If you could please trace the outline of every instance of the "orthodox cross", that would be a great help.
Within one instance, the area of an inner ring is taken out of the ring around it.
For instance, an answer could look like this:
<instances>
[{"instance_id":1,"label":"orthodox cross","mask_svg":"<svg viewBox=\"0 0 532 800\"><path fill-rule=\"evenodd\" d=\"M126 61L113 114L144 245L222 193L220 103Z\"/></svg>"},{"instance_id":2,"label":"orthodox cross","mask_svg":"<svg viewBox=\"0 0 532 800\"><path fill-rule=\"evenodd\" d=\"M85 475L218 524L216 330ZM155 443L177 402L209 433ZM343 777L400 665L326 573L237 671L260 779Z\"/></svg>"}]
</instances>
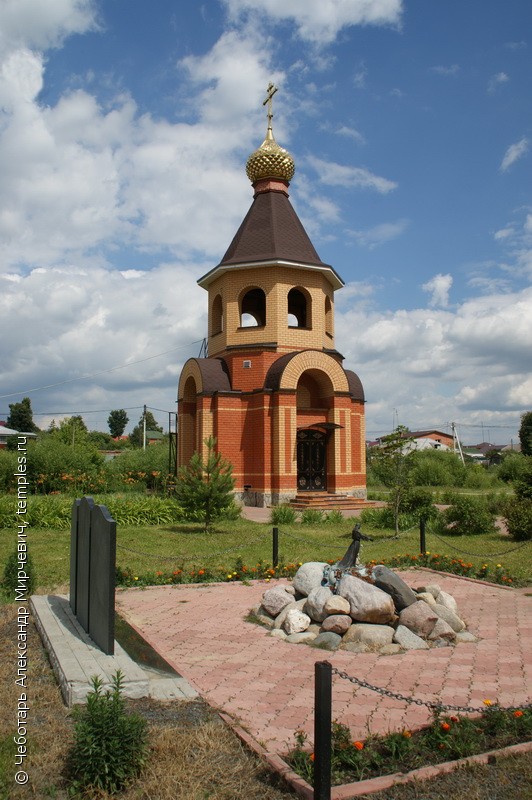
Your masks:
<instances>
[{"instance_id":1,"label":"orthodox cross","mask_svg":"<svg viewBox=\"0 0 532 800\"><path fill-rule=\"evenodd\" d=\"M268 116L268 129L271 129L272 125L271 123L273 118L272 107L272 100L273 96L277 91L279 87L276 87L270 82L267 88L267 97L263 102L263 106L268 105L267 118Z\"/></svg>"}]
</instances>

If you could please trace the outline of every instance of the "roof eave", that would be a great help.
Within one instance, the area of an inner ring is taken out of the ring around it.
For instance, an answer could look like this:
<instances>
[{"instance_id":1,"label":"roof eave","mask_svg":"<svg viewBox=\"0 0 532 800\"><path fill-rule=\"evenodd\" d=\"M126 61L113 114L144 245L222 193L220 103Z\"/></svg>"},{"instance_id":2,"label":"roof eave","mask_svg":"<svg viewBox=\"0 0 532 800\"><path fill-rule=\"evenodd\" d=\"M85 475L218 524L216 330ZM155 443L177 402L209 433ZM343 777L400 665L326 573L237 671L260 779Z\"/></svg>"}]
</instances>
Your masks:
<instances>
[{"instance_id":1,"label":"roof eave","mask_svg":"<svg viewBox=\"0 0 532 800\"><path fill-rule=\"evenodd\" d=\"M271 260L251 261L233 264L227 264L221 263L200 278L197 282L200 287L207 289L214 280L229 271L262 267L274 266L291 267L308 270L321 273L328 279L335 291L343 287L345 283L335 270L329 265L323 263L319 264L312 264L294 261L279 259L269 259Z\"/></svg>"}]
</instances>

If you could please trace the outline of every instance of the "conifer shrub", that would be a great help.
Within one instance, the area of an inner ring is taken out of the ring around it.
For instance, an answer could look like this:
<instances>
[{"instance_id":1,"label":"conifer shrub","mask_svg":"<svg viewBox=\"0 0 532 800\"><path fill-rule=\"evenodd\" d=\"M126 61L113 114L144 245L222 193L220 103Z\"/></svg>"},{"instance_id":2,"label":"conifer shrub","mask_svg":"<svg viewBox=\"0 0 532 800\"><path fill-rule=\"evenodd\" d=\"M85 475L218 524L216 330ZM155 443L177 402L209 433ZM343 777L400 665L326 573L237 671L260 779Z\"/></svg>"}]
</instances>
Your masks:
<instances>
[{"instance_id":1,"label":"conifer shrub","mask_svg":"<svg viewBox=\"0 0 532 800\"><path fill-rule=\"evenodd\" d=\"M113 677L111 689L103 692L101 679L97 676L92 677L92 690L87 696L86 706L74 708L73 714L76 720L73 745L67 758L67 772L70 783L70 794L74 795L89 789L116 793L123 789L127 782L139 774L147 761L148 753L147 723L139 714L127 714L122 693L123 675L119 669Z\"/></svg>"}]
</instances>

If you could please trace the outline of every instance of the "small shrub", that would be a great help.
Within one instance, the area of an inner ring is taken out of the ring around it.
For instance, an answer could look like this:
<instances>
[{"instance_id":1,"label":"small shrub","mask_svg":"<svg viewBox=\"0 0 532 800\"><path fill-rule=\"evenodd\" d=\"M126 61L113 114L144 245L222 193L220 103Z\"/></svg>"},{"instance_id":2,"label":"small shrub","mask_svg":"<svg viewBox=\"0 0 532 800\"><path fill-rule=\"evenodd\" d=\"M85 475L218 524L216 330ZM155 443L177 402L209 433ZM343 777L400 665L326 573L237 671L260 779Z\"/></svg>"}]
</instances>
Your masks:
<instances>
[{"instance_id":1,"label":"small shrub","mask_svg":"<svg viewBox=\"0 0 532 800\"><path fill-rule=\"evenodd\" d=\"M289 525L295 523L297 515L295 509L294 509L287 505L281 505L271 509L270 522L274 525L284 524Z\"/></svg>"},{"instance_id":2,"label":"small shrub","mask_svg":"<svg viewBox=\"0 0 532 800\"><path fill-rule=\"evenodd\" d=\"M122 673L118 670L112 680L112 689L102 693L102 680L96 676L92 678L92 690L87 696L86 706L74 709L73 714L76 720L74 735L74 743L69 753L67 769L71 784L71 794L91 788L112 793L120 791L130 779L139 774L147 759L148 750L146 721L137 714L126 714L125 702L122 696Z\"/></svg>"},{"instance_id":3,"label":"small shrub","mask_svg":"<svg viewBox=\"0 0 532 800\"><path fill-rule=\"evenodd\" d=\"M436 525L439 533L449 535L481 535L496 532L495 521L495 514L489 510L486 503L481 499L464 495L456 498L453 504L439 515Z\"/></svg>"},{"instance_id":4,"label":"small shrub","mask_svg":"<svg viewBox=\"0 0 532 800\"><path fill-rule=\"evenodd\" d=\"M308 508L302 512L301 517L301 524L306 525L313 526L322 524L324 521L324 512L318 509Z\"/></svg>"},{"instance_id":5,"label":"small shrub","mask_svg":"<svg viewBox=\"0 0 532 800\"><path fill-rule=\"evenodd\" d=\"M504 512L504 516L509 534L516 541L521 541L532 540L532 499L523 499L507 503Z\"/></svg>"},{"instance_id":6,"label":"small shrub","mask_svg":"<svg viewBox=\"0 0 532 800\"><path fill-rule=\"evenodd\" d=\"M335 525L344 524L345 520L340 510L335 509L326 514L324 520L326 524Z\"/></svg>"},{"instance_id":7,"label":"small shrub","mask_svg":"<svg viewBox=\"0 0 532 800\"><path fill-rule=\"evenodd\" d=\"M1 586L2 590L7 598L11 600L15 598L19 580L19 554L16 549L8 557L4 570ZM36 584L36 574L31 553L27 550L23 569L28 577L24 580L25 594L28 597L35 592Z\"/></svg>"}]
</instances>

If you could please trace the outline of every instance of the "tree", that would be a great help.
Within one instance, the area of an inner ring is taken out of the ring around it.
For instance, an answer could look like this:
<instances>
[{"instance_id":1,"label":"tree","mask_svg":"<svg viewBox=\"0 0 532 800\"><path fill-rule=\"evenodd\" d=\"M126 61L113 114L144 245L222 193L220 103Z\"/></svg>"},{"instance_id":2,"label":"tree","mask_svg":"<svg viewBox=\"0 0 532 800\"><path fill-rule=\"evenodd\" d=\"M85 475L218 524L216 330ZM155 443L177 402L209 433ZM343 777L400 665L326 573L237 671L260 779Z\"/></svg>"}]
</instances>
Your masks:
<instances>
[{"instance_id":1,"label":"tree","mask_svg":"<svg viewBox=\"0 0 532 800\"><path fill-rule=\"evenodd\" d=\"M409 436L409 430L404 426L398 426L395 431L381 439L381 445L372 450L371 467L376 477L386 486L392 490L391 495L390 506L393 510L395 533L399 536L399 515L401 511L401 506L412 484L411 473L413 466L413 451L411 447L412 440Z\"/></svg>"},{"instance_id":2,"label":"tree","mask_svg":"<svg viewBox=\"0 0 532 800\"><path fill-rule=\"evenodd\" d=\"M140 418L139 422L130 434L129 437L131 444L141 447L143 446L144 415L144 414ZM163 428L157 425L157 423L151 411L147 410L145 413L145 421L146 431L156 431L163 432Z\"/></svg>"},{"instance_id":3,"label":"tree","mask_svg":"<svg viewBox=\"0 0 532 800\"><path fill-rule=\"evenodd\" d=\"M519 437L521 445L521 452L526 456L532 456L532 411L524 413L521 417L521 423L519 431Z\"/></svg>"},{"instance_id":4,"label":"tree","mask_svg":"<svg viewBox=\"0 0 532 800\"><path fill-rule=\"evenodd\" d=\"M31 407L31 402L30 398L26 397L21 402L9 404L10 412L6 420L6 426L20 432L27 433L35 433L39 430L33 421L33 413Z\"/></svg>"},{"instance_id":5,"label":"tree","mask_svg":"<svg viewBox=\"0 0 532 800\"><path fill-rule=\"evenodd\" d=\"M123 435L126 426L129 421L126 411L123 408L118 410L112 410L110 413L107 421L112 438L118 438Z\"/></svg>"},{"instance_id":6,"label":"tree","mask_svg":"<svg viewBox=\"0 0 532 800\"><path fill-rule=\"evenodd\" d=\"M198 452L194 453L188 465L180 469L176 490L178 499L187 517L203 522L205 531L209 531L213 522L221 517L225 511L229 509L233 502L233 491L235 482L232 476L232 465L219 453L215 452L216 440L213 436L205 440L207 451L205 458Z\"/></svg>"},{"instance_id":7,"label":"tree","mask_svg":"<svg viewBox=\"0 0 532 800\"><path fill-rule=\"evenodd\" d=\"M73 446L79 445L87 442L88 434L88 429L83 419L80 415L75 415L61 420L58 428L51 434L56 437L66 444Z\"/></svg>"}]
</instances>

